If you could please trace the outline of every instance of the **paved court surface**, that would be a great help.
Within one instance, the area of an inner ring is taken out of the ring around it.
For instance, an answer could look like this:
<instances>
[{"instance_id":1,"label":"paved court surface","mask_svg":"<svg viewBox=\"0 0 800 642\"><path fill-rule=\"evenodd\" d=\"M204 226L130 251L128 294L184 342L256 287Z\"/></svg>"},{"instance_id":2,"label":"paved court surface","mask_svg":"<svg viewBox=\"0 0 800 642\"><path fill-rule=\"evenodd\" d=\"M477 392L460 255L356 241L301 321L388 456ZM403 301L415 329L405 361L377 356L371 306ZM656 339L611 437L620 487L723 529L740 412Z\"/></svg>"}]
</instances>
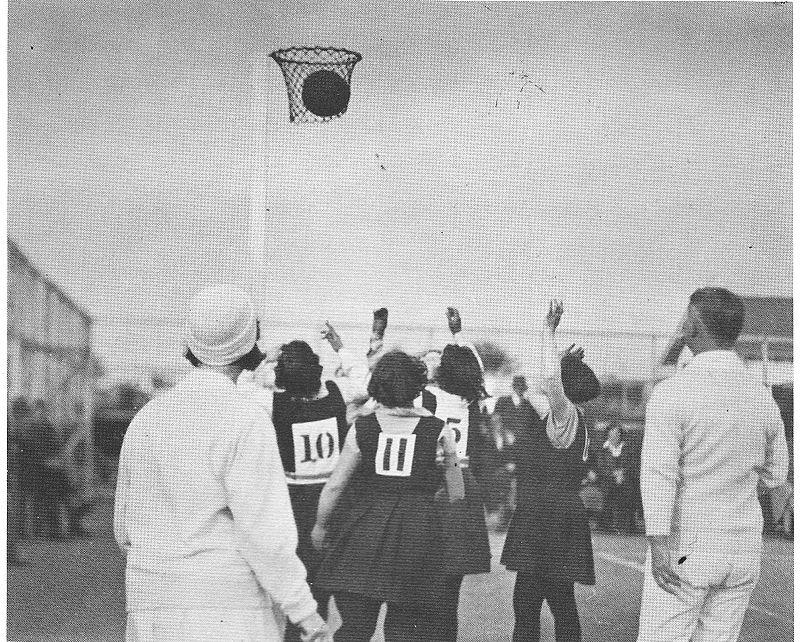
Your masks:
<instances>
[{"instance_id":1,"label":"paved court surface","mask_svg":"<svg viewBox=\"0 0 800 642\"><path fill-rule=\"evenodd\" d=\"M43 540L28 540L21 545L22 551L32 561L28 567L10 567L8 575L8 639L38 641L63 640L122 640L124 630L124 563L111 534L111 506L106 504L100 506L89 521L98 535L90 539L53 543ZM644 537L594 534L598 583L596 587L577 587L577 593L585 640L604 642L636 640L645 546ZM761 577L745 619L741 642L777 642L793 639L793 543L782 539L766 539ZM503 542L503 535L493 535L494 563L493 573L466 578L460 608L461 630L459 639L465 642L509 641L512 624L511 598L514 576L497 563ZM552 620L546 605L543 609L543 640L553 641Z\"/></svg>"}]
</instances>

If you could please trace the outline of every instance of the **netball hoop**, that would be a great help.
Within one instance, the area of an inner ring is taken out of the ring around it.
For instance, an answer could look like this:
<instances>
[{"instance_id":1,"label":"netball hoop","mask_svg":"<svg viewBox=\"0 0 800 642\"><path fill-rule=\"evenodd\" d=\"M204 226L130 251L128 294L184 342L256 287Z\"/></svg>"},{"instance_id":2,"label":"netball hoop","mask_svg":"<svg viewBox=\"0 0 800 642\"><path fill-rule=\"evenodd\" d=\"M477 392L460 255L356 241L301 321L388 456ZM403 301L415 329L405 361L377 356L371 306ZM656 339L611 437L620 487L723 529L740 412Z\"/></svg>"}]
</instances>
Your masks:
<instances>
[{"instance_id":1,"label":"netball hoop","mask_svg":"<svg viewBox=\"0 0 800 642\"><path fill-rule=\"evenodd\" d=\"M290 121L303 123L326 122L339 117L346 112L351 94L350 85L354 65L362 59L360 54L346 49L323 47L293 47L275 51L269 55L279 64L283 73L288 92Z\"/></svg>"}]
</instances>

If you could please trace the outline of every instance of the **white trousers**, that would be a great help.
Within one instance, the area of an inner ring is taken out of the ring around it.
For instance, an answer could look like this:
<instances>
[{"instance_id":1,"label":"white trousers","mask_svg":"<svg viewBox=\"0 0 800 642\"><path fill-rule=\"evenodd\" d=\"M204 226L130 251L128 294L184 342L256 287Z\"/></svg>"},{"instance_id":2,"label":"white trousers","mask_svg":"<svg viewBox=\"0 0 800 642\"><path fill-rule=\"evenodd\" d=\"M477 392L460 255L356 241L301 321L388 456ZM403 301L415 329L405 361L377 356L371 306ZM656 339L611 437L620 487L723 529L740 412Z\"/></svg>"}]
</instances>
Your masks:
<instances>
[{"instance_id":1,"label":"white trousers","mask_svg":"<svg viewBox=\"0 0 800 642\"><path fill-rule=\"evenodd\" d=\"M676 597L660 588L653 577L649 549L645 566L638 642L735 642L738 638L751 595L760 573L761 551L761 534L756 537L732 538L728 541L698 542L672 552L673 568L681 579L681 586ZM680 564L676 563L685 555L685 560Z\"/></svg>"},{"instance_id":2,"label":"white trousers","mask_svg":"<svg viewBox=\"0 0 800 642\"><path fill-rule=\"evenodd\" d=\"M166 609L149 611L135 611L127 613L126 642L281 642L283 638L283 623L276 619L275 614L270 610L194 609Z\"/></svg>"}]
</instances>

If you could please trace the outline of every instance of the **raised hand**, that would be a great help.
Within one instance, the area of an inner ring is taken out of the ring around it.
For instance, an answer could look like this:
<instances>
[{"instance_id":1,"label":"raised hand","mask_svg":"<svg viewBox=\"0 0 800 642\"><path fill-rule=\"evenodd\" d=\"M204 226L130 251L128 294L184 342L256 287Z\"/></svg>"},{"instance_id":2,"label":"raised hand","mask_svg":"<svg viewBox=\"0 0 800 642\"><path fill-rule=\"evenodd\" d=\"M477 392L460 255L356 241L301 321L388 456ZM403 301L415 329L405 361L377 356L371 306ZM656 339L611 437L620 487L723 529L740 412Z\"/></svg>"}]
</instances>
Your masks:
<instances>
[{"instance_id":1,"label":"raised hand","mask_svg":"<svg viewBox=\"0 0 800 642\"><path fill-rule=\"evenodd\" d=\"M573 344L568 348L561 354L561 358L570 357L576 358L583 361L584 355L584 347L576 347L576 344Z\"/></svg>"},{"instance_id":2,"label":"raised hand","mask_svg":"<svg viewBox=\"0 0 800 642\"><path fill-rule=\"evenodd\" d=\"M373 315L372 334L373 338L378 339L383 339L388 323L388 309L384 307L374 311Z\"/></svg>"},{"instance_id":3,"label":"raised hand","mask_svg":"<svg viewBox=\"0 0 800 642\"><path fill-rule=\"evenodd\" d=\"M546 325L554 334L560 322L563 312L563 302L556 300L551 300L550 303L548 312L545 319Z\"/></svg>"},{"instance_id":4,"label":"raised hand","mask_svg":"<svg viewBox=\"0 0 800 642\"><path fill-rule=\"evenodd\" d=\"M321 332L322 337L328 341L335 352L338 352L343 347L343 343L339 335L330 323L327 320Z\"/></svg>"},{"instance_id":5,"label":"raised hand","mask_svg":"<svg viewBox=\"0 0 800 642\"><path fill-rule=\"evenodd\" d=\"M450 331L454 335L458 333L462 330L461 318L459 312L456 308L452 307L448 307L446 314Z\"/></svg>"}]
</instances>

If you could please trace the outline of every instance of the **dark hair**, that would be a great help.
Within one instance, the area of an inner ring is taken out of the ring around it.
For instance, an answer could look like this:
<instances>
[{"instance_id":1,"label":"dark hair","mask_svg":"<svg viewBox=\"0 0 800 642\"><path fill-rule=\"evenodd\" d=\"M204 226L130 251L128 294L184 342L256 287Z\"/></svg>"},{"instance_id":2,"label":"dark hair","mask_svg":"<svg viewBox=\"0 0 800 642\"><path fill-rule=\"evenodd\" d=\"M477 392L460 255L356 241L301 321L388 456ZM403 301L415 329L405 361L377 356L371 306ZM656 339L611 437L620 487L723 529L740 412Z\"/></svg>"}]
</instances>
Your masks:
<instances>
[{"instance_id":1,"label":"dark hair","mask_svg":"<svg viewBox=\"0 0 800 642\"><path fill-rule=\"evenodd\" d=\"M230 365L246 370L255 370L265 357L256 344L250 351L235 361ZM202 363L193 353L188 347L183 355L193 367L199 367Z\"/></svg>"},{"instance_id":2,"label":"dark hair","mask_svg":"<svg viewBox=\"0 0 800 642\"><path fill-rule=\"evenodd\" d=\"M18 397L12 402L11 409L12 416L17 419L21 419L28 417L32 414L32 410L28 400L24 397Z\"/></svg>"},{"instance_id":3,"label":"dark hair","mask_svg":"<svg viewBox=\"0 0 800 642\"><path fill-rule=\"evenodd\" d=\"M483 374L478 359L469 347L450 344L444 348L437 376L437 382L440 388L444 391L461 397L469 402L479 400L486 397Z\"/></svg>"},{"instance_id":4,"label":"dark hair","mask_svg":"<svg viewBox=\"0 0 800 642\"><path fill-rule=\"evenodd\" d=\"M690 297L690 304L694 306L706 327L718 346L724 348L732 348L741 331L744 320L744 305L741 298L725 288L707 287L696 290Z\"/></svg>"},{"instance_id":5,"label":"dark hair","mask_svg":"<svg viewBox=\"0 0 800 642\"><path fill-rule=\"evenodd\" d=\"M305 341L295 340L282 346L275 368L275 385L294 396L303 397L313 397L318 393L321 385L321 376L323 368L320 364L319 357Z\"/></svg>"},{"instance_id":6,"label":"dark hair","mask_svg":"<svg viewBox=\"0 0 800 642\"><path fill-rule=\"evenodd\" d=\"M427 383L427 368L423 362L403 352L395 350L387 353L379 360L375 367L368 385L368 394L379 403L390 408L411 407Z\"/></svg>"}]
</instances>

